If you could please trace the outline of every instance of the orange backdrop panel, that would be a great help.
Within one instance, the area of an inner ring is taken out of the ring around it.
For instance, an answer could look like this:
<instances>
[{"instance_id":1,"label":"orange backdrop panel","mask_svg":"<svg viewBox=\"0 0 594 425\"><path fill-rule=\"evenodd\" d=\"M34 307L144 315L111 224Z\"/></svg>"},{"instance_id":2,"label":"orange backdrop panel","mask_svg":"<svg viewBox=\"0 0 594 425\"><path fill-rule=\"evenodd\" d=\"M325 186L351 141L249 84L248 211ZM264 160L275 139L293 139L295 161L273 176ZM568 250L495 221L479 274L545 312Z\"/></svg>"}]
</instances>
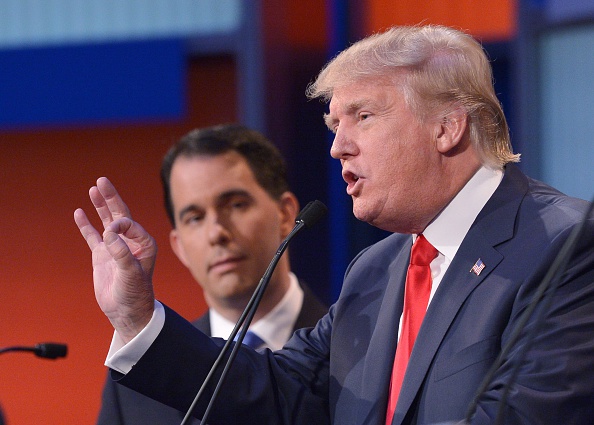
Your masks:
<instances>
[{"instance_id":1,"label":"orange backdrop panel","mask_svg":"<svg viewBox=\"0 0 594 425\"><path fill-rule=\"evenodd\" d=\"M155 276L157 297L189 319L195 318L206 309L201 290L171 251L168 240L170 227L163 207L159 173L161 159L171 144L186 132L195 127L236 120L235 71L233 60L226 58L199 59L188 68L188 114L176 122L115 125L0 133L0 158L2 201L0 212L0 346L27 345L49 341L68 343L69 351L67 358L53 361L39 358L30 353L7 353L0 356L0 401L9 425L45 424L50 425L75 425L95 423L100 404L100 396L106 370L103 364L112 333L111 325L99 310L93 295L90 252L73 221L73 211L82 206L99 225L88 197L88 189L100 175L109 177L120 191L135 217L157 240L159 251Z\"/></svg>"},{"instance_id":2,"label":"orange backdrop panel","mask_svg":"<svg viewBox=\"0 0 594 425\"><path fill-rule=\"evenodd\" d=\"M482 41L490 41L507 40L514 36L516 31L516 0L369 0L367 27L368 32L376 32L394 25L410 25L422 23L443 24L467 31Z\"/></svg>"},{"instance_id":3,"label":"orange backdrop panel","mask_svg":"<svg viewBox=\"0 0 594 425\"><path fill-rule=\"evenodd\" d=\"M294 46L302 48L323 48L327 40L327 28L326 24L327 20L326 11L321 5L319 0L301 0L297 1L288 2L287 13L287 21L285 27L288 34L289 43Z\"/></svg>"}]
</instances>

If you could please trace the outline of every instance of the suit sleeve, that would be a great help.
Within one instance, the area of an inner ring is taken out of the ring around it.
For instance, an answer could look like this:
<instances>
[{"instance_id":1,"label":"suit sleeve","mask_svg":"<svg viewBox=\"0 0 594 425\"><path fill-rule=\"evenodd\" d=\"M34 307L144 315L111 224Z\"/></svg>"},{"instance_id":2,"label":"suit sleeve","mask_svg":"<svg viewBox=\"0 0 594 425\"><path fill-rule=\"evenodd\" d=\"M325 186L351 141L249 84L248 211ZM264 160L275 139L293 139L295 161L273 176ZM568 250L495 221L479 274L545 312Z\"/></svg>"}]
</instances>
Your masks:
<instances>
[{"instance_id":1,"label":"suit sleeve","mask_svg":"<svg viewBox=\"0 0 594 425\"><path fill-rule=\"evenodd\" d=\"M242 347L219 394L211 416L213 423L222 424L236 424L239 417L245 423L289 424L329 424L327 403L329 336L331 320L327 315L316 328L297 332L284 349L275 353L268 350L257 352L246 347ZM166 306L166 317L163 329L150 348L126 376L113 371L111 376L122 384L183 412L188 409L224 343L222 339L210 339ZM205 409L221 373L217 373L195 411L195 416L199 418Z\"/></svg>"},{"instance_id":2,"label":"suit sleeve","mask_svg":"<svg viewBox=\"0 0 594 425\"><path fill-rule=\"evenodd\" d=\"M108 377L103 388L102 399L102 403L97 422L97 425L122 425L120 410L120 405L116 386L117 384Z\"/></svg>"}]
</instances>

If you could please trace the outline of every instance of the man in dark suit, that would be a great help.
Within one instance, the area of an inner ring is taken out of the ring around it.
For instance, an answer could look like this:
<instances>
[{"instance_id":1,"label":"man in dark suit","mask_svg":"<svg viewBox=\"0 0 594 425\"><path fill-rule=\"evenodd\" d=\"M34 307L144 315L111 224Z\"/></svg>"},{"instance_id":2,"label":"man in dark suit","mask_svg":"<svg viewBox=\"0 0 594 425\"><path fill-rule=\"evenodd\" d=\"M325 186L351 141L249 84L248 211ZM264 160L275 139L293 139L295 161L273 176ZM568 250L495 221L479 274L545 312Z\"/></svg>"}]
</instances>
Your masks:
<instances>
[{"instance_id":1,"label":"man in dark suit","mask_svg":"<svg viewBox=\"0 0 594 425\"><path fill-rule=\"evenodd\" d=\"M297 199L289 190L284 162L278 150L262 134L238 125L223 125L192 131L178 141L164 157L161 170L166 210L173 228L170 239L172 248L181 261L186 265L203 289L210 310L192 324L209 336L227 337L241 314L280 242L292 227L299 208ZM299 282L290 271L289 259L284 255L266 293L251 329L262 339L261 347L280 349L296 329L313 326L328 310L303 282ZM102 405L97 424L113 425L179 424L184 416L181 412L117 384L108 378L104 387Z\"/></svg>"},{"instance_id":2,"label":"man in dark suit","mask_svg":"<svg viewBox=\"0 0 594 425\"><path fill-rule=\"evenodd\" d=\"M220 396L210 416L212 424L427 424L468 420L471 424L590 424L594 415L594 221L589 217L556 288L527 320L523 319L557 255L589 210L590 204L567 196L526 176L513 164L520 158L512 152L505 118L494 92L490 65L480 45L465 33L441 26L396 27L357 42L331 61L308 90L309 95L330 100L326 123L335 135L330 155L339 160L356 217L395 234L366 249L354 259L347 270L341 296L314 328L297 331L282 350L258 352L242 347ZM155 301L150 278L155 252L149 237L129 216L124 203L108 180L100 180L90 196L100 216L112 218L101 236L78 209L74 219L92 251L98 302L116 330L107 363L113 369L111 378L181 410L186 410L221 347L220 341L206 337L165 306ZM485 390L475 394L492 365L497 367ZM121 274L119 279L100 279L100 272L112 269ZM195 409L200 418L209 395ZM476 394L477 404L469 409Z\"/></svg>"}]
</instances>

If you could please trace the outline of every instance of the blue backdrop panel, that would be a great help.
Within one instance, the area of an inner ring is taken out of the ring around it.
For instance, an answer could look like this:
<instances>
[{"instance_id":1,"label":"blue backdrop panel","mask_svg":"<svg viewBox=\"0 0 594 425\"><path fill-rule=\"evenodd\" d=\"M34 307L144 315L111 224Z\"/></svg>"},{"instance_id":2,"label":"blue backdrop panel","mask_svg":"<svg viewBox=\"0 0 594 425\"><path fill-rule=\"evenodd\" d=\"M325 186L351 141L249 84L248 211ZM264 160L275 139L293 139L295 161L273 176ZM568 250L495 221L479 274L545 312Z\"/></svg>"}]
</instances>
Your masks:
<instances>
[{"instance_id":1,"label":"blue backdrop panel","mask_svg":"<svg viewBox=\"0 0 594 425\"><path fill-rule=\"evenodd\" d=\"M183 111L184 91L184 45L182 39L159 39L142 41L4 50L0 50L0 127L4 128L56 124L62 125L66 124L127 121L145 119L169 119L179 117Z\"/></svg>"}]
</instances>

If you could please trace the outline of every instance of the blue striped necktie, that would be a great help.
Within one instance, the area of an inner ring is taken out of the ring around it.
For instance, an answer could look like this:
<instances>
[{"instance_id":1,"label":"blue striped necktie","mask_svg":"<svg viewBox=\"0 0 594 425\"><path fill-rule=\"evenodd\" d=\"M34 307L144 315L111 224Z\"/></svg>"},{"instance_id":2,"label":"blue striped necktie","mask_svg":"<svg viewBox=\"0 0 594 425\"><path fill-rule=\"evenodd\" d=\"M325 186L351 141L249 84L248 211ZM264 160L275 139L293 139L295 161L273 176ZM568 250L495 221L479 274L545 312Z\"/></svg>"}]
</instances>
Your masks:
<instances>
[{"instance_id":1,"label":"blue striped necktie","mask_svg":"<svg viewBox=\"0 0 594 425\"><path fill-rule=\"evenodd\" d=\"M252 348L257 349L263 346L264 342L258 335L253 332L249 330L248 331L244 337L243 344L244 344Z\"/></svg>"}]
</instances>

